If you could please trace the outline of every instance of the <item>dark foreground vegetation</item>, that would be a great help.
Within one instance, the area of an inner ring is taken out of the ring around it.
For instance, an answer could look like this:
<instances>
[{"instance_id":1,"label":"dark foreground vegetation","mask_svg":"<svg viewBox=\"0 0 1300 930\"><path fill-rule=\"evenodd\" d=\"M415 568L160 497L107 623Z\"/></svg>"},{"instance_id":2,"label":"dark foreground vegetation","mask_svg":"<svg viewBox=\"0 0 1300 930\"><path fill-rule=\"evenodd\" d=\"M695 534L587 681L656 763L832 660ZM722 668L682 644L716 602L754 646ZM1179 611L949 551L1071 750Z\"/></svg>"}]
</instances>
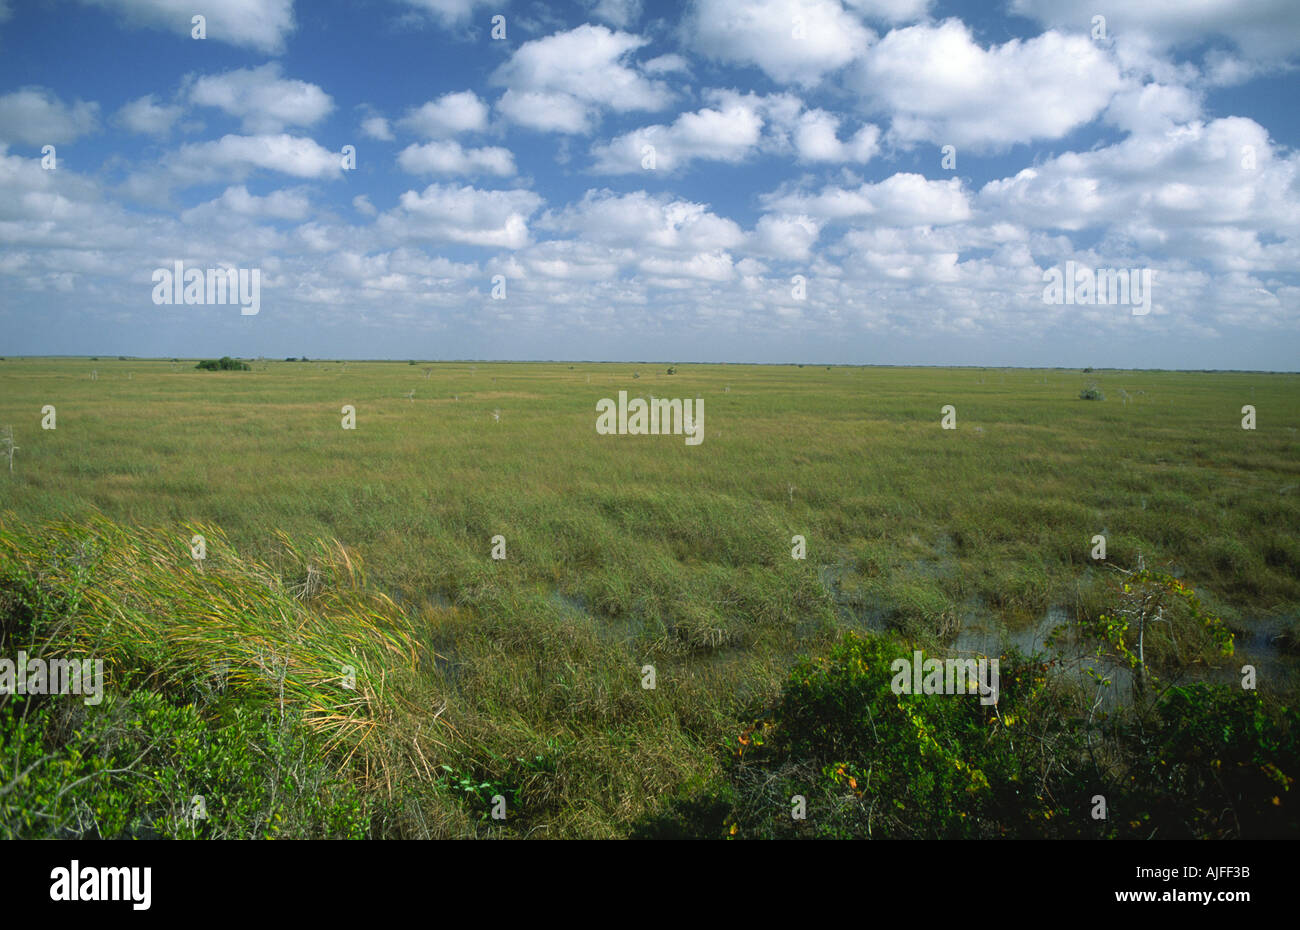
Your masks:
<instances>
[{"instance_id":1,"label":"dark foreground vegetation","mask_svg":"<svg viewBox=\"0 0 1300 930\"><path fill-rule=\"evenodd\" d=\"M987 706L973 696L895 695L890 664L915 646L901 634L847 633L820 656L799 660L773 699L756 699L749 713L721 723L712 745L667 681L652 693L630 682L615 694L561 693L546 711L568 736L507 755L494 751L492 736L506 720L518 731L530 711L506 703L488 707L471 689L472 676L436 651L464 622L486 623L453 607L407 611L370 587L358 562L336 543L299 549L285 536L267 562L237 557L215 527L191 527L217 556L197 561L186 537L127 529L102 518L30 528L0 521L0 654L103 658L106 694L97 706L66 696L0 696L0 837L356 837L534 835L564 810L607 801L595 789L605 752L641 753L634 738L613 747L586 738L595 714L604 733L677 728L685 754L704 754L694 776L683 766L641 805L628 805L604 835L719 838L816 837L1204 837L1300 837L1295 778L1300 769L1300 717L1292 710L1233 685L1174 684L1179 669L1232 652L1231 637L1180 581L1154 573L1136 573L1114 590L1114 611L1060 632L1129 673L1132 695L1103 709L1099 697L1119 679L1075 674L1062 662L1010 652L1001 656L1000 701ZM1155 608L1166 622L1144 629L1139 660L1136 623ZM807 817L793 817L795 795L803 798ZM497 631L503 654L512 648L508 633ZM506 819L490 817L503 802Z\"/></svg>"},{"instance_id":2,"label":"dark foreground vegetation","mask_svg":"<svg viewBox=\"0 0 1300 930\"><path fill-rule=\"evenodd\" d=\"M720 780L671 801L663 812L638 825L633 834L641 837L854 838L1252 838L1300 836L1293 778L1300 769L1300 719L1294 710L1266 707L1256 693L1214 684L1173 687L1154 698L1106 715L1089 714L1050 664L1016 654L1002 656L1003 692L996 708L949 696L897 696L888 686L890 661L910 654L912 646L892 637L849 635L828 657L802 662L791 676L776 706L742 731ZM795 820L790 800L805 798L808 817Z\"/></svg>"}]
</instances>

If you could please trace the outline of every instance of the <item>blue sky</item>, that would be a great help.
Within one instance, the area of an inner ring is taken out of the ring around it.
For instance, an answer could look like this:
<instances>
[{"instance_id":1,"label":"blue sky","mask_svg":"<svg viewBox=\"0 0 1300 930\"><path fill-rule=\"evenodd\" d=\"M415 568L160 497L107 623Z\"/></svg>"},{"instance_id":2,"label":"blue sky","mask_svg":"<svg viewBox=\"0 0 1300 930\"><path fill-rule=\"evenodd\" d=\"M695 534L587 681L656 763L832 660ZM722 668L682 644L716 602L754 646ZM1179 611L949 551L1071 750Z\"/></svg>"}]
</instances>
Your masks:
<instances>
[{"instance_id":1,"label":"blue sky","mask_svg":"<svg viewBox=\"0 0 1300 930\"><path fill-rule=\"evenodd\" d=\"M0 0L0 354L645 360L1296 369L1300 310L1300 142L1296 111L1300 5L1274 0L1141 4L1032 0L977 4L913 0L581 0L551 4L467 0ZM177 261L197 269L258 269L262 289L256 315L230 305L154 304L153 274ZM1074 267L1151 272L1150 305L1046 303L1044 273ZM192 37L194 13L205 15L206 39ZM342 165L346 145L356 147L355 170Z\"/></svg>"}]
</instances>

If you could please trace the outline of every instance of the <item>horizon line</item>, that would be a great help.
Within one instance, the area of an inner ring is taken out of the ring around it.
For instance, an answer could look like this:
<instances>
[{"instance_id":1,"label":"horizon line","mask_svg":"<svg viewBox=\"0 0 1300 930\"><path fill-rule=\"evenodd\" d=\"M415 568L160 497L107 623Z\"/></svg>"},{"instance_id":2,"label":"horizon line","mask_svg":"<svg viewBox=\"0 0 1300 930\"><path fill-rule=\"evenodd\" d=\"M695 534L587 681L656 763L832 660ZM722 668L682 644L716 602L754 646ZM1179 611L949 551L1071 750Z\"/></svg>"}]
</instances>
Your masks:
<instances>
[{"instance_id":1,"label":"horizon line","mask_svg":"<svg viewBox=\"0 0 1300 930\"><path fill-rule=\"evenodd\" d=\"M680 366L686 365L717 366L861 368L924 368L947 369L1100 372L1104 371L1133 372L1295 374L1300 374L1300 369L1180 368L1131 368L1104 366L1018 365L847 363L807 362L705 361L560 359L486 359L480 358L432 360L395 357L381 358L308 357L224 356L241 361L307 362L412 363L434 365L457 364L526 364L651 365ZM28 354L0 356L0 361L24 359L77 359L107 361L202 361L207 357L195 356L128 356L106 353L102 356L57 354L39 355Z\"/></svg>"}]
</instances>

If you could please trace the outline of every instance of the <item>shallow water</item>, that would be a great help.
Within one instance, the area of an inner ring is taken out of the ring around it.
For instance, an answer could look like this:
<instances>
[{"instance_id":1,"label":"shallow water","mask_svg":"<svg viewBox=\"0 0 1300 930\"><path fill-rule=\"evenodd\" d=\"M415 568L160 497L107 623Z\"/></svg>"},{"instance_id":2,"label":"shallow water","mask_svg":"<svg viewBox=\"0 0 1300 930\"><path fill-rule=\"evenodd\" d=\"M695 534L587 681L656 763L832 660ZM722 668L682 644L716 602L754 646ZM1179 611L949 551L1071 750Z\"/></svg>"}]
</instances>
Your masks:
<instances>
[{"instance_id":1,"label":"shallow water","mask_svg":"<svg viewBox=\"0 0 1300 930\"><path fill-rule=\"evenodd\" d=\"M1133 670L1096 657L1092 648L1066 633L1055 646L1047 644L1052 632L1062 626L1069 628L1072 618L1067 606L1054 605L1032 623L1010 625L984 606L971 601L963 607L962 627L948 645L948 654L1000 656L1013 648L1026 655L1058 660L1058 670L1080 681L1092 681L1091 671L1100 674L1112 683L1100 691L1103 709L1127 703L1132 693ZM1158 686L1204 682L1240 685L1243 665L1254 665L1259 690L1279 692L1300 688L1300 658L1280 651L1274 640L1283 625L1278 621L1258 621L1249 633L1236 636L1234 654L1211 665L1190 666L1161 677ZM554 588L547 597L557 614L582 618L602 641L633 647L651 632L649 622L636 616L610 617L592 611L583 599ZM818 570L824 587L835 603L839 627L866 632L888 632L888 605L866 603L844 596L839 581L846 569L844 565L823 565ZM448 637L429 644L439 654L433 662L450 684L459 679L455 644ZM422 604L445 608L453 605L441 592L392 592L393 601L406 608ZM717 664L742 663L748 659L744 648L723 648L699 660ZM820 629L819 623L795 623L796 642L804 642ZM792 652L788 657L792 664L797 656Z\"/></svg>"},{"instance_id":2,"label":"shallow water","mask_svg":"<svg viewBox=\"0 0 1300 930\"><path fill-rule=\"evenodd\" d=\"M1066 632L1054 646L1047 645L1050 635L1060 626L1070 627L1072 616L1067 606L1053 605L1033 623L1010 625L982 605L969 603L964 606L962 627L949 644L951 654L998 656L1013 648L1027 655L1059 660L1058 669L1079 680L1092 681L1091 671L1111 680L1111 685L1101 690L1103 708L1127 702L1132 694L1133 670L1096 657L1094 647L1078 642ZM1255 668L1256 687L1262 691L1293 692L1300 687L1300 658L1281 651L1274 640L1282 625L1281 621L1256 620L1247 633L1235 636L1234 654L1209 665L1192 665L1161 676L1157 686L1203 682L1241 686L1243 665L1251 665ZM888 631L886 606L851 603L843 594L838 583L844 572L843 565L822 565L819 570L824 587L835 602L840 621L846 628L876 632Z\"/></svg>"},{"instance_id":3,"label":"shallow water","mask_svg":"<svg viewBox=\"0 0 1300 930\"><path fill-rule=\"evenodd\" d=\"M1069 625L1071 619L1067 607L1054 606L1036 623L1022 629L1008 629L992 624L964 628L953 641L955 652L995 655L1013 647L1025 654L1060 660L1059 669L1077 679L1091 681L1093 672L1111 680L1112 684L1101 690L1102 706L1108 708L1128 701L1131 696L1135 673L1131 668L1095 657L1095 647L1078 641L1067 633L1053 646L1046 642L1055 628ZM1197 683L1241 685L1243 666L1250 665L1255 669L1256 687L1261 690L1279 692L1292 690L1300 680L1300 662L1280 650L1273 640L1275 634L1267 623L1261 621L1251 633L1235 637L1233 655L1207 665L1193 665L1161 673L1155 683L1156 687Z\"/></svg>"}]
</instances>

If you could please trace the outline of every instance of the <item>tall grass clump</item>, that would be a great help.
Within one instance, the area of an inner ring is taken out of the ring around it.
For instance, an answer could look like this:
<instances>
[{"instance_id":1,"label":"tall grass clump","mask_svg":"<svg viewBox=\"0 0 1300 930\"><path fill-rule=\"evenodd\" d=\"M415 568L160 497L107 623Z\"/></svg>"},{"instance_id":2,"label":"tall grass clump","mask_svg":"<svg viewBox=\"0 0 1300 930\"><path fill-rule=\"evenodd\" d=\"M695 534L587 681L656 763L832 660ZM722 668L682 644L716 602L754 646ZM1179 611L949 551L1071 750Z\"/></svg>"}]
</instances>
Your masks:
<instances>
[{"instance_id":1,"label":"tall grass clump","mask_svg":"<svg viewBox=\"0 0 1300 930\"><path fill-rule=\"evenodd\" d=\"M337 543L320 541L305 550L281 536L277 557L266 562L240 557L217 528L199 524L179 531L127 529L98 516L82 522L62 522L32 530L7 519L0 521L0 646L7 657L24 648L31 656L102 659L108 707L165 697L172 714L186 707L208 712L208 723L237 722L255 735L262 723L238 718L252 709L280 721L295 751L314 745L313 765L324 758L354 788L389 799L414 777L434 778L432 756L442 744L437 719L424 714L433 680L426 673L436 656L420 645L415 624L385 595L367 590L361 565ZM13 694L5 703L34 702L38 710L68 709L41 737L49 750L74 717L99 716L71 697L24 698ZM30 749L9 705L9 725L0 750L21 757ZM0 777L0 801L25 796L12 759L0 758L9 777ZM193 534L205 537L207 558L194 560L188 547ZM183 716L174 722L178 733L197 722ZM201 730L209 742L218 727Z\"/></svg>"}]
</instances>

